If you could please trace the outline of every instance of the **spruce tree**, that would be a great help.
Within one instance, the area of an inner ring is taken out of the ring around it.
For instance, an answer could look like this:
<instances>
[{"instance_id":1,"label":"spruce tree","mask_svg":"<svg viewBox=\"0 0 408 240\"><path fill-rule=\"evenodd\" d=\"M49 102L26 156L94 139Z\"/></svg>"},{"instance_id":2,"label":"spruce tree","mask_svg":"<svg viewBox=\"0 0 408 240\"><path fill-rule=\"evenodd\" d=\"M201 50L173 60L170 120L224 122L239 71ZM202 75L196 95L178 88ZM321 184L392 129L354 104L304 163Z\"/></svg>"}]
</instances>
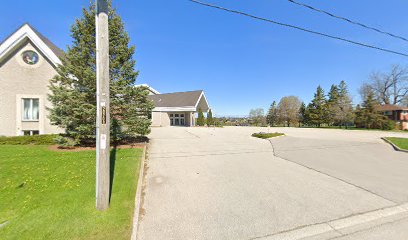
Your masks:
<instances>
[{"instance_id":1,"label":"spruce tree","mask_svg":"<svg viewBox=\"0 0 408 240\"><path fill-rule=\"evenodd\" d=\"M340 111L339 102L339 90L338 86L333 84L328 94L327 109L328 110L327 119L328 123L331 125L338 123L338 116Z\"/></svg>"},{"instance_id":2,"label":"spruce tree","mask_svg":"<svg viewBox=\"0 0 408 240\"><path fill-rule=\"evenodd\" d=\"M212 114L212 110L210 109L207 115L207 125L210 126L214 125L214 122Z\"/></svg>"},{"instance_id":3,"label":"spruce tree","mask_svg":"<svg viewBox=\"0 0 408 240\"><path fill-rule=\"evenodd\" d=\"M300 128L302 123L304 126L307 122L308 121L307 110L306 106L304 102L302 102L302 103L299 110L299 126Z\"/></svg>"},{"instance_id":4,"label":"spruce tree","mask_svg":"<svg viewBox=\"0 0 408 240\"><path fill-rule=\"evenodd\" d=\"M324 123L327 121L327 111L326 100L325 96L324 91L319 85L314 96L314 98L310 104L308 106L308 115L310 123L319 127Z\"/></svg>"},{"instance_id":5,"label":"spruce tree","mask_svg":"<svg viewBox=\"0 0 408 240\"><path fill-rule=\"evenodd\" d=\"M58 75L50 81L50 93L48 97L53 106L50 110L50 119L53 124L65 129L66 135L82 142L87 141L94 142L96 127L96 69L95 8L93 3L88 9L84 8L82 17L76 20L71 28L72 44L68 49L61 65L57 69ZM149 117L154 106L147 98L148 92L143 88L135 88L135 83L138 72L134 70L135 62L133 55L136 47L129 45L130 40L120 17L109 2L109 20L110 86L111 110L111 132L113 141L122 136L128 136L145 135L149 133L151 121Z\"/></svg>"},{"instance_id":6,"label":"spruce tree","mask_svg":"<svg viewBox=\"0 0 408 240\"><path fill-rule=\"evenodd\" d=\"M276 125L278 121L278 110L277 106L276 101L273 101L273 102L270 107L267 114L266 119L268 125L272 127Z\"/></svg>"},{"instance_id":7,"label":"spruce tree","mask_svg":"<svg viewBox=\"0 0 408 240\"><path fill-rule=\"evenodd\" d=\"M361 128L365 127L365 119L364 121L362 110L360 104L357 104L357 105L355 109L355 116L354 121L355 125L357 128Z\"/></svg>"},{"instance_id":8,"label":"spruce tree","mask_svg":"<svg viewBox=\"0 0 408 240\"><path fill-rule=\"evenodd\" d=\"M205 124L205 118L201 108L199 108L198 111L197 125L200 126L204 126Z\"/></svg>"},{"instance_id":9,"label":"spruce tree","mask_svg":"<svg viewBox=\"0 0 408 240\"><path fill-rule=\"evenodd\" d=\"M374 94L370 92L366 97L363 102L361 111L360 116L360 120L363 124L365 128L371 129L375 129L382 128L382 127L384 120L384 116L377 111L376 112L376 107L378 104L374 97Z\"/></svg>"}]
</instances>

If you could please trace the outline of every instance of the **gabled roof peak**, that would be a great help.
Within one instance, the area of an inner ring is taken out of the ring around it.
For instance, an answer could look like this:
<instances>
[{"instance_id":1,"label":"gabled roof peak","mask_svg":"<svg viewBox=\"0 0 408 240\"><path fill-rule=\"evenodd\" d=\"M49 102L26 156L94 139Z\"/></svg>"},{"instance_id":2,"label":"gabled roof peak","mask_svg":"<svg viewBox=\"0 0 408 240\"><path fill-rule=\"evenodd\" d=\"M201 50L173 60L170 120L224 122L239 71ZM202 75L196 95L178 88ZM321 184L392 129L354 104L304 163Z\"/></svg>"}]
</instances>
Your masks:
<instances>
[{"instance_id":1,"label":"gabled roof peak","mask_svg":"<svg viewBox=\"0 0 408 240\"><path fill-rule=\"evenodd\" d=\"M55 66L61 64L61 60L64 56L64 51L59 48L48 39L39 32L28 23L25 23L8 37L4 41L0 43L0 61L10 53L15 47L19 46L20 43L28 38Z\"/></svg>"}]
</instances>

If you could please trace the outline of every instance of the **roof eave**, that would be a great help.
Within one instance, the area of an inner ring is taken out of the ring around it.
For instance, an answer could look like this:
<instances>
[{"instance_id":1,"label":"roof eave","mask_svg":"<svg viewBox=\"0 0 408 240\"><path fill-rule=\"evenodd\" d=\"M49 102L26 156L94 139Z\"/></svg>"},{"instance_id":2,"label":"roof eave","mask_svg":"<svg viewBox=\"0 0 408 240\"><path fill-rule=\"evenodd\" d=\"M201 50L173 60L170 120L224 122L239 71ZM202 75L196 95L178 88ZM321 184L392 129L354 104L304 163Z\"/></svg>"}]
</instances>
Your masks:
<instances>
[{"instance_id":1,"label":"roof eave","mask_svg":"<svg viewBox=\"0 0 408 240\"><path fill-rule=\"evenodd\" d=\"M41 52L43 54L48 58L55 67L62 64L60 59L51 49L40 37L35 31L29 24L25 24L1 43L0 48L0 61L7 57L10 52L17 47L20 43L26 39L29 39Z\"/></svg>"}]
</instances>

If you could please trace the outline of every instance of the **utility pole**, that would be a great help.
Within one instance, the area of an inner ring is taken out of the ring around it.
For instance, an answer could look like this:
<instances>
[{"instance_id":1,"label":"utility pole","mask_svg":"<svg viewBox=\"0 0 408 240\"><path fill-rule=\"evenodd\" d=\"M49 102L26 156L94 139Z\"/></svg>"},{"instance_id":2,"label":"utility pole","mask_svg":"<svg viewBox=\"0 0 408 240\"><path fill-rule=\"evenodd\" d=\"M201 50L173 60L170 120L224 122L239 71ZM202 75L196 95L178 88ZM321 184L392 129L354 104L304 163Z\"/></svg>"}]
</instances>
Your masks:
<instances>
[{"instance_id":1,"label":"utility pole","mask_svg":"<svg viewBox=\"0 0 408 240\"><path fill-rule=\"evenodd\" d=\"M108 0L96 0L96 66L97 88L97 107L96 130L96 208L99 210L105 210L109 207L110 185L110 110L109 69L109 37L108 14Z\"/></svg>"}]
</instances>

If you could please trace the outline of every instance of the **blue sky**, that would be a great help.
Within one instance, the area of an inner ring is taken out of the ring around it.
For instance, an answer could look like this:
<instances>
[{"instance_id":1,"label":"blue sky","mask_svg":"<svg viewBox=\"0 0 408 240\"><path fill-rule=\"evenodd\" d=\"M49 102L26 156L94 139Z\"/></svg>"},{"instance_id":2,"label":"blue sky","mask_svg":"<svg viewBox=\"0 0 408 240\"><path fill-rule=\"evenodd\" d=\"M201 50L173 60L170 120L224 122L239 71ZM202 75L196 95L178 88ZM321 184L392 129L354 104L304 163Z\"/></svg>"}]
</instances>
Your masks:
<instances>
[{"instance_id":1,"label":"blue sky","mask_svg":"<svg viewBox=\"0 0 408 240\"><path fill-rule=\"evenodd\" d=\"M204 89L210 103L216 115L246 115L251 108L261 107L267 109L271 102L287 95L296 95L306 102L310 101L318 84L328 90L331 84L345 80L348 84L355 101L360 101L357 89L373 70L385 71L393 64L407 65L407 58L363 48L259 21L196 5L186 0L114 0L114 4L125 23L133 44L137 47L135 56L140 74L137 83L147 83L161 92L168 92ZM408 43L395 39L336 20L290 3L286 0L257 0L247 1L207 0L212 3L280 21L404 52L408 52ZM29 22L57 45L64 49L71 44L69 28L76 18L81 16L81 8L89 5L90 0L71 0L59 1L39 0L35 1L19 0L2 0L2 14L0 24L0 39L3 39L25 22ZM312 0L301 0L305 3L408 37L408 2L404 0L375 1L363 0L334 0L330 1Z\"/></svg>"}]
</instances>

